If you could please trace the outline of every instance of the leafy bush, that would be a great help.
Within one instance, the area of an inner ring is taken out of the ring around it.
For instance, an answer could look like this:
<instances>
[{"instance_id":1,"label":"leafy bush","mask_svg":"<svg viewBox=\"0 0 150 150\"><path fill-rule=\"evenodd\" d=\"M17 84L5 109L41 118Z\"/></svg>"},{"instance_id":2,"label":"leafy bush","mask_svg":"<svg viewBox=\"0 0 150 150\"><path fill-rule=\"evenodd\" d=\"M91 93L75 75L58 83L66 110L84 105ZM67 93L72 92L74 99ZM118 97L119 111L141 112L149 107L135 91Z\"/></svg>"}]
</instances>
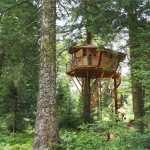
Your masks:
<instances>
[{"instance_id":1,"label":"leafy bush","mask_svg":"<svg viewBox=\"0 0 150 150\"><path fill-rule=\"evenodd\" d=\"M105 123L100 126L94 125L87 126L83 126L79 129L81 130L73 131L68 130L70 131L65 130L61 131L61 139L60 150L149 150L150 148L150 142L149 144L150 138L150 133L148 132L144 134L141 134L132 129L129 129L122 124L118 124L118 126L115 122L114 125L111 123ZM107 138L107 134L110 133L114 134L113 135L112 139L108 140Z\"/></svg>"},{"instance_id":2,"label":"leafy bush","mask_svg":"<svg viewBox=\"0 0 150 150\"><path fill-rule=\"evenodd\" d=\"M77 128L78 129L71 130L61 129L60 132L60 143L58 146L58 150L149 150L150 148L150 132L148 131L147 131L143 134L136 132L136 130L127 128L125 124L121 123L111 122L101 122L101 124L97 124L83 125ZM10 135L7 133L0 134L0 150L32 150L32 144L33 134L28 132L29 133L24 133L20 134L18 133L14 135ZM113 136L112 139L108 140L107 134L112 132Z\"/></svg>"},{"instance_id":3,"label":"leafy bush","mask_svg":"<svg viewBox=\"0 0 150 150\"><path fill-rule=\"evenodd\" d=\"M94 150L98 149L103 146L104 140L100 135L94 132L90 131L91 132L82 131L78 132L72 131L64 131L61 136L61 138L63 141L63 142L61 146L62 149L67 150L89 150L96 149Z\"/></svg>"},{"instance_id":4,"label":"leafy bush","mask_svg":"<svg viewBox=\"0 0 150 150\"><path fill-rule=\"evenodd\" d=\"M29 134L25 133L23 134L19 134L11 135L1 134L0 137L0 150L32 150L32 136L33 138L32 134Z\"/></svg>"}]
</instances>

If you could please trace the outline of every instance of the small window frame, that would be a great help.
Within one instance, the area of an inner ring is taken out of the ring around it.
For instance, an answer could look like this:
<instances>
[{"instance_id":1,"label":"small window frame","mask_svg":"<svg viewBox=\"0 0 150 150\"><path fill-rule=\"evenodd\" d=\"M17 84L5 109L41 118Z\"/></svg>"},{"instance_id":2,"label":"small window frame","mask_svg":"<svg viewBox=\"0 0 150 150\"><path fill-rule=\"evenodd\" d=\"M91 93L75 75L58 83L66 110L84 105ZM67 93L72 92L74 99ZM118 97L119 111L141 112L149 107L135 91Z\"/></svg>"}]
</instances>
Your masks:
<instances>
[{"instance_id":1,"label":"small window frame","mask_svg":"<svg viewBox=\"0 0 150 150\"><path fill-rule=\"evenodd\" d=\"M85 49L83 49L83 57L87 56L87 50Z\"/></svg>"}]
</instances>

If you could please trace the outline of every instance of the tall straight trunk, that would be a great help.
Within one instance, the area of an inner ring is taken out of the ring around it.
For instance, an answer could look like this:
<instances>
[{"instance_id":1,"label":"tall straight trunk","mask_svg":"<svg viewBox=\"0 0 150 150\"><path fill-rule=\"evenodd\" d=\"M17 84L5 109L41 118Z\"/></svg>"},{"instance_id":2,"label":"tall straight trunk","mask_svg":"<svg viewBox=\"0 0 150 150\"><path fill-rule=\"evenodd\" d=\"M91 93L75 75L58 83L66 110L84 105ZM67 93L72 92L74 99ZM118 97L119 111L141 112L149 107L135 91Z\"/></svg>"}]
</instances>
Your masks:
<instances>
[{"instance_id":1,"label":"tall straight trunk","mask_svg":"<svg viewBox=\"0 0 150 150\"><path fill-rule=\"evenodd\" d=\"M92 33L87 30L87 31L86 35L87 33L86 42L87 44L91 44L92 40Z\"/></svg>"},{"instance_id":2,"label":"tall straight trunk","mask_svg":"<svg viewBox=\"0 0 150 150\"><path fill-rule=\"evenodd\" d=\"M83 119L85 123L90 123L91 121L91 95L90 82L90 78L88 77L86 78L84 78L83 81L82 97L83 99Z\"/></svg>"},{"instance_id":3,"label":"tall straight trunk","mask_svg":"<svg viewBox=\"0 0 150 150\"><path fill-rule=\"evenodd\" d=\"M33 148L33 150L43 150L47 149L50 150L54 150L56 145L58 141L58 134L56 116L56 107L55 109L56 101L56 1L54 0L41 0L41 27L40 48L40 64L39 85L39 93L37 105L36 123L35 136Z\"/></svg>"},{"instance_id":4,"label":"tall straight trunk","mask_svg":"<svg viewBox=\"0 0 150 150\"><path fill-rule=\"evenodd\" d=\"M11 98L11 101L9 105L9 109L8 111L13 115L12 120L8 126L8 130L14 133L16 133L18 131L22 131L24 128L24 123L22 115L22 100L19 94L20 94L19 92L19 88L16 86L15 86L14 82L12 82L9 88L10 92L9 97L10 100Z\"/></svg>"},{"instance_id":5,"label":"tall straight trunk","mask_svg":"<svg viewBox=\"0 0 150 150\"><path fill-rule=\"evenodd\" d=\"M18 98L17 91L14 96L14 103L13 114L14 112L13 121L13 133L16 133L17 129L17 113L18 107L17 109L18 103Z\"/></svg>"},{"instance_id":6,"label":"tall straight trunk","mask_svg":"<svg viewBox=\"0 0 150 150\"><path fill-rule=\"evenodd\" d=\"M134 120L136 121L137 127L140 132L143 132L144 130L144 124L142 120L142 118L144 115L144 103L143 90L141 82L140 82L138 78L137 80L134 74L134 69L136 68L132 67L135 65L131 63L131 72L132 88L132 96L133 106ZM131 53L131 60L133 56L132 53L131 51Z\"/></svg>"},{"instance_id":7,"label":"tall straight trunk","mask_svg":"<svg viewBox=\"0 0 150 150\"><path fill-rule=\"evenodd\" d=\"M0 49L0 77L2 73L2 69L3 67L5 54L3 50Z\"/></svg>"},{"instance_id":8,"label":"tall straight trunk","mask_svg":"<svg viewBox=\"0 0 150 150\"><path fill-rule=\"evenodd\" d=\"M143 124L142 120L141 120L144 114L144 104L143 91L142 84L139 78L135 74L138 70L137 62L141 56L140 55L138 51L137 53L137 48L139 47L139 43L137 43L138 24L138 21L136 12L136 8L132 7L134 5L130 5L132 6L128 9L128 19L129 35L130 49L131 67L131 72L132 88L133 106L134 118L137 123L138 127L141 132L143 132Z\"/></svg>"},{"instance_id":9,"label":"tall straight trunk","mask_svg":"<svg viewBox=\"0 0 150 150\"><path fill-rule=\"evenodd\" d=\"M89 76L88 75L90 73L87 73L87 77L86 76L83 80L83 84L82 82L83 86L82 92L83 104L83 119L85 123L90 123L92 121L91 116L91 91L90 82L91 80ZM91 44L92 40L92 36L91 32L87 31L89 30L87 28L86 37L86 42L87 44ZM89 63L90 65L90 62Z\"/></svg>"}]
</instances>

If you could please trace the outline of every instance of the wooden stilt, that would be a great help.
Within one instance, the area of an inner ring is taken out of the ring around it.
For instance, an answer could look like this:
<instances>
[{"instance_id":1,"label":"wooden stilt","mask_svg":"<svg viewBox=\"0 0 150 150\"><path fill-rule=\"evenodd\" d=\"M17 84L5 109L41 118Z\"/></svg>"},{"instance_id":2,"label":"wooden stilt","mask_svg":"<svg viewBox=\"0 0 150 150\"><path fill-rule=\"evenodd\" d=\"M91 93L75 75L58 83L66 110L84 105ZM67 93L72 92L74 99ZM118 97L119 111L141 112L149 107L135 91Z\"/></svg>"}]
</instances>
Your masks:
<instances>
[{"instance_id":1,"label":"wooden stilt","mask_svg":"<svg viewBox=\"0 0 150 150\"><path fill-rule=\"evenodd\" d=\"M83 116L84 122L89 123L91 122L91 104L90 106L91 102L91 93L90 82L90 78L88 76L88 74L86 78L84 78L83 85L83 96L82 94L83 100L83 104L84 102L83 107Z\"/></svg>"},{"instance_id":2,"label":"wooden stilt","mask_svg":"<svg viewBox=\"0 0 150 150\"><path fill-rule=\"evenodd\" d=\"M81 92L81 91L74 79L72 77L72 80L74 83L79 92L80 94Z\"/></svg>"},{"instance_id":3,"label":"wooden stilt","mask_svg":"<svg viewBox=\"0 0 150 150\"><path fill-rule=\"evenodd\" d=\"M101 95L102 97L101 92L101 79L100 79L96 82L99 82L97 84L97 88L98 92L97 90L98 94L98 98L97 96L98 99L97 104L97 118L100 118L102 121L102 99Z\"/></svg>"},{"instance_id":4,"label":"wooden stilt","mask_svg":"<svg viewBox=\"0 0 150 150\"><path fill-rule=\"evenodd\" d=\"M118 110L118 101L117 88L117 81L115 77L114 79L114 95L115 109L115 114L117 114Z\"/></svg>"},{"instance_id":5,"label":"wooden stilt","mask_svg":"<svg viewBox=\"0 0 150 150\"><path fill-rule=\"evenodd\" d=\"M101 79L100 78L99 85L99 95L101 96L99 96L100 110L100 116L101 114L100 118L102 121L103 117L103 104L102 93L102 89L101 85L102 87L101 83Z\"/></svg>"}]
</instances>

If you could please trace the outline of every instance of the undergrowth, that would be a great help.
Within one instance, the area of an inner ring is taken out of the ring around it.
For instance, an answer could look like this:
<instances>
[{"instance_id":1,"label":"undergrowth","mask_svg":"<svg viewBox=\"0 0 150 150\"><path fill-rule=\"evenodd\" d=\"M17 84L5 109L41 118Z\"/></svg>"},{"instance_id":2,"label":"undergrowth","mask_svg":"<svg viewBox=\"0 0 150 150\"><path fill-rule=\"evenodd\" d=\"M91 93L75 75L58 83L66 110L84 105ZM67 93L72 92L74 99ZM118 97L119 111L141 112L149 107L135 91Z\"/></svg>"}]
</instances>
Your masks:
<instances>
[{"instance_id":1,"label":"undergrowth","mask_svg":"<svg viewBox=\"0 0 150 150\"><path fill-rule=\"evenodd\" d=\"M134 129L128 129L124 124L108 123L101 123L101 125L94 124L90 125L83 125L81 126L77 129L61 129L60 132L60 144L58 145L58 149L61 150L149 150L150 148L150 132L146 130L144 134L139 133ZM0 135L0 150L32 150L32 140L34 136L32 132L27 132L14 134L10 134L1 132ZM108 133L112 135L111 140L107 138Z\"/></svg>"}]
</instances>

